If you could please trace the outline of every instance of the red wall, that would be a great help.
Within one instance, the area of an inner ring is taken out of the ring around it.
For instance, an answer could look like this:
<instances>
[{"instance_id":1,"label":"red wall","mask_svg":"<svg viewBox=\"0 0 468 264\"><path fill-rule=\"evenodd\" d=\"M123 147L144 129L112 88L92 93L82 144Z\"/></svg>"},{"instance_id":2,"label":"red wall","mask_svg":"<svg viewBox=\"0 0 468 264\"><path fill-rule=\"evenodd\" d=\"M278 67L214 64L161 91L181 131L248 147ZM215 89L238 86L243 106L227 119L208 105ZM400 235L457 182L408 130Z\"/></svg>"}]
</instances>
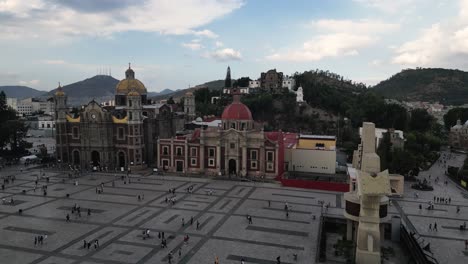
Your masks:
<instances>
[{"instance_id":1,"label":"red wall","mask_svg":"<svg viewBox=\"0 0 468 264\"><path fill-rule=\"evenodd\" d=\"M348 192L349 190L349 184L347 183L326 182L318 181L303 180L293 179L281 179L282 178L278 179L280 180L283 186L289 187L293 187L309 189L314 189L331 191L342 192Z\"/></svg>"}]
</instances>

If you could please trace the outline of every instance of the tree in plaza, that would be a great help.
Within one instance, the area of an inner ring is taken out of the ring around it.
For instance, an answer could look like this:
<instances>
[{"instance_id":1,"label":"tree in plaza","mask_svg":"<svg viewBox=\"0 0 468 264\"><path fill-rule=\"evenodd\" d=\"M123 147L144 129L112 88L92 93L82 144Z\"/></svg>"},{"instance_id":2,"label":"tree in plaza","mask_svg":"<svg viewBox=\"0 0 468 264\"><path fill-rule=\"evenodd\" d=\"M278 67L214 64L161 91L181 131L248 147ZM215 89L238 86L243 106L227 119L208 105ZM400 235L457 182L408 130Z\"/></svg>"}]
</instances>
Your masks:
<instances>
[{"instance_id":1,"label":"tree in plaza","mask_svg":"<svg viewBox=\"0 0 468 264\"><path fill-rule=\"evenodd\" d=\"M19 120L16 115L16 111L15 111L6 104L6 96L3 90L0 94L0 150L3 150L8 144L10 147L10 155L18 156L26 153L26 149L31 145L23 140L27 132L28 128L23 121Z\"/></svg>"}]
</instances>

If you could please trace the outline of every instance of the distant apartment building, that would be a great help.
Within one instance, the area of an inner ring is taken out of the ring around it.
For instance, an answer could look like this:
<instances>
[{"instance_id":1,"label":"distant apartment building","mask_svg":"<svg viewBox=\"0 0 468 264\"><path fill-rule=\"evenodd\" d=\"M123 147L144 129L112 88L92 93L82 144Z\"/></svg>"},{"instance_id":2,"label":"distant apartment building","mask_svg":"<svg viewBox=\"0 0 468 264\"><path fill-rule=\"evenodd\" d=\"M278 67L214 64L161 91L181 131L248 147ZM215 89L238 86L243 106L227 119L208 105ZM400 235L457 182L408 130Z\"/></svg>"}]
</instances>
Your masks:
<instances>
[{"instance_id":1,"label":"distant apartment building","mask_svg":"<svg viewBox=\"0 0 468 264\"><path fill-rule=\"evenodd\" d=\"M18 116L28 116L38 112L42 112L48 115L53 115L55 110L53 100L51 99L43 101L38 99L30 98L19 100L16 98L7 98L7 105L9 106L17 112Z\"/></svg>"},{"instance_id":2,"label":"distant apartment building","mask_svg":"<svg viewBox=\"0 0 468 264\"><path fill-rule=\"evenodd\" d=\"M18 102L17 98L7 98L7 105L16 111L17 111L18 103Z\"/></svg>"}]
</instances>

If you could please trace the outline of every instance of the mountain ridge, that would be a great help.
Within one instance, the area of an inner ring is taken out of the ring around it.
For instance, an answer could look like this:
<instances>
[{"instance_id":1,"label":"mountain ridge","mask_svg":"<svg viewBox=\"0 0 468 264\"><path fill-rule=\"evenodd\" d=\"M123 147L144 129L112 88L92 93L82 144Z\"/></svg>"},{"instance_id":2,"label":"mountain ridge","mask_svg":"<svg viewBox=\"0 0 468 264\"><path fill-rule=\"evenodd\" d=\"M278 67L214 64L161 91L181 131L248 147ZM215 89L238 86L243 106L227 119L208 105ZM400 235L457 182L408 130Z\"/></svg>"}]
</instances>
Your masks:
<instances>
[{"instance_id":1,"label":"mountain ridge","mask_svg":"<svg viewBox=\"0 0 468 264\"><path fill-rule=\"evenodd\" d=\"M439 102L445 105L459 105L468 103L468 72L453 69L433 68L417 68L415 69L406 69L375 85L372 89L377 93L387 98L408 101L420 101Z\"/></svg>"}]
</instances>

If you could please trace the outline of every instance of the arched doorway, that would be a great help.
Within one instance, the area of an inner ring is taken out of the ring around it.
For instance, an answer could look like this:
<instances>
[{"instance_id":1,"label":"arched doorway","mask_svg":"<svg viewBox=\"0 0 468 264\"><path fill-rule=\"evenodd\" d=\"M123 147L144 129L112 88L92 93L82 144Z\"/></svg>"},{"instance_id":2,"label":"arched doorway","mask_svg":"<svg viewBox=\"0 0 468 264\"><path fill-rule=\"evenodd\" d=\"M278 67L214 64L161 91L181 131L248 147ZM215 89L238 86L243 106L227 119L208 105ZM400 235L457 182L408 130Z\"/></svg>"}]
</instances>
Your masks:
<instances>
[{"instance_id":1,"label":"arched doorway","mask_svg":"<svg viewBox=\"0 0 468 264\"><path fill-rule=\"evenodd\" d=\"M80 165L80 154L78 150L74 150L73 153L73 164L76 165Z\"/></svg>"},{"instance_id":2,"label":"arched doorway","mask_svg":"<svg viewBox=\"0 0 468 264\"><path fill-rule=\"evenodd\" d=\"M119 168L124 167L125 167L126 163L125 165L125 154L123 152L119 152L118 157L118 164Z\"/></svg>"},{"instance_id":3,"label":"arched doorway","mask_svg":"<svg viewBox=\"0 0 468 264\"><path fill-rule=\"evenodd\" d=\"M95 166L99 166L100 164L100 155L98 151L92 151L91 156L92 165Z\"/></svg>"},{"instance_id":4,"label":"arched doorway","mask_svg":"<svg viewBox=\"0 0 468 264\"><path fill-rule=\"evenodd\" d=\"M234 159L230 159L229 162L229 167L228 165L229 171L229 175L234 174L238 173L237 172L236 160Z\"/></svg>"}]
</instances>

